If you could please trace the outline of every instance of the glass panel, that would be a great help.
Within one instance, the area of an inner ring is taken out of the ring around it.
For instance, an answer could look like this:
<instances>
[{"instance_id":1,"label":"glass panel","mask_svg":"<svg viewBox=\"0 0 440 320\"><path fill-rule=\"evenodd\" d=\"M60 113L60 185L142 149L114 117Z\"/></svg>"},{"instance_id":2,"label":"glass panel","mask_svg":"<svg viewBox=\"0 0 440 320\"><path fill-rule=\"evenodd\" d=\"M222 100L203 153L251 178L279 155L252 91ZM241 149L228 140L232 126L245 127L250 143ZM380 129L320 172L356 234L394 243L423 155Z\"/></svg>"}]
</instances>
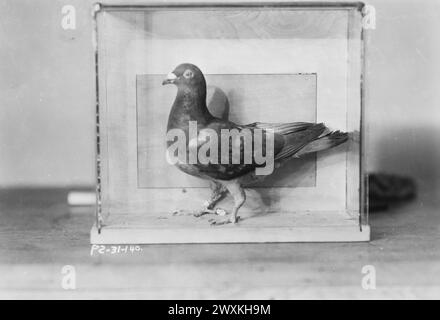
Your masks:
<instances>
[{"instance_id":1,"label":"glass panel","mask_svg":"<svg viewBox=\"0 0 440 320\"><path fill-rule=\"evenodd\" d=\"M241 124L258 121L271 122L323 122L333 130L347 131L351 134L349 143L321 153L294 160L257 186L249 196L258 195L260 202L252 204L252 199L242 210L246 212L254 211L257 205L259 212L326 212L327 218L336 221L351 219L357 223L365 201L361 165L361 82L363 59L361 15L357 7L342 5L329 7L283 7L279 6L227 7L106 7L97 15L98 37L98 67L100 134L100 167L102 211L107 217L110 213L124 216L141 214L145 216L172 212L173 208L181 207L198 208L209 195L206 181L189 176L168 165L164 160L166 122L175 94L175 87L161 87L161 79L183 61L194 63L204 72L208 85L208 102L211 112ZM325 222L311 219L306 223L320 225Z\"/></svg>"}]
</instances>

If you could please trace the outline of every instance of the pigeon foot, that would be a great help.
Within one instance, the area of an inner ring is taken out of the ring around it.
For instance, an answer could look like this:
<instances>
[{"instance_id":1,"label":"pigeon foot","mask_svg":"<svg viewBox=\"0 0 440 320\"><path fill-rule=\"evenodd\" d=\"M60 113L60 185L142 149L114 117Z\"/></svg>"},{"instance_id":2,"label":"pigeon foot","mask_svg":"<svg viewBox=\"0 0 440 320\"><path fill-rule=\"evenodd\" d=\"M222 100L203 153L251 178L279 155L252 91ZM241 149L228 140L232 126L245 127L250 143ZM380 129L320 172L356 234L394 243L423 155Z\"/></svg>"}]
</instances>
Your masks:
<instances>
[{"instance_id":1,"label":"pigeon foot","mask_svg":"<svg viewBox=\"0 0 440 320\"><path fill-rule=\"evenodd\" d=\"M206 208L193 215L196 217L200 217L207 214L213 214L221 216L223 216L227 214L227 211L221 208L217 208L213 209Z\"/></svg>"},{"instance_id":2,"label":"pigeon foot","mask_svg":"<svg viewBox=\"0 0 440 320\"><path fill-rule=\"evenodd\" d=\"M232 217L216 220L217 219L213 219L207 220L210 222L211 226L216 226L228 224L233 223L231 224L236 224L240 219L240 217L239 216L235 217L235 218L231 216Z\"/></svg>"},{"instance_id":3,"label":"pigeon foot","mask_svg":"<svg viewBox=\"0 0 440 320\"><path fill-rule=\"evenodd\" d=\"M221 216L225 216L227 213L227 211L221 208L217 208L213 209L204 208L199 211L195 212L190 210L183 210L185 209L176 210L173 212L173 216L188 216L201 217L208 214L213 214Z\"/></svg>"}]
</instances>

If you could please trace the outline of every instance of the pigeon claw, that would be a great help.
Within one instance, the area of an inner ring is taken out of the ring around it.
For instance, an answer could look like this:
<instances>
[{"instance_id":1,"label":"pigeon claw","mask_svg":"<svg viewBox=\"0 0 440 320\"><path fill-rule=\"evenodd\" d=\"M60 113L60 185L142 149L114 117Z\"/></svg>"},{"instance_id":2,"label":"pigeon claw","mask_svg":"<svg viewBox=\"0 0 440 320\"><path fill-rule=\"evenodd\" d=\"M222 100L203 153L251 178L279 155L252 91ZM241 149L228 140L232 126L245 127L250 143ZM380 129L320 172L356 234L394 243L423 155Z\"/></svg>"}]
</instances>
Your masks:
<instances>
[{"instance_id":1,"label":"pigeon claw","mask_svg":"<svg viewBox=\"0 0 440 320\"><path fill-rule=\"evenodd\" d=\"M200 217L204 215L211 214L219 215L220 216L224 216L228 214L229 213L225 210L221 208L210 209L206 208L194 214L195 217Z\"/></svg>"},{"instance_id":2,"label":"pigeon claw","mask_svg":"<svg viewBox=\"0 0 440 320\"><path fill-rule=\"evenodd\" d=\"M234 217L230 217L225 219L215 220L217 219L213 219L207 220L210 222L211 226L216 226L228 224L236 224L240 219L240 217L238 215L234 220Z\"/></svg>"},{"instance_id":3,"label":"pigeon claw","mask_svg":"<svg viewBox=\"0 0 440 320\"><path fill-rule=\"evenodd\" d=\"M180 210L176 210L171 214L174 216L189 216L200 217L203 215L213 213L215 212L209 212L209 210L202 210L195 212L193 210L189 210L179 209Z\"/></svg>"},{"instance_id":4,"label":"pigeon claw","mask_svg":"<svg viewBox=\"0 0 440 320\"><path fill-rule=\"evenodd\" d=\"M219 208L211 209L205 208L201 210L196 212L188 210L185 210L181 209L173 211L172 215L175 216L193 216L198 218L199 217L204 216L202 215L212 214L220 216L224 216L228 214L228 213L225 209Z\"/></svg>"},{"instance_id":5,"label":"pigeon claw","mask_svg":"<svg viewBox=\"0 0 440 320\"><path fill-rule=\"evenodd\" d=\"M172 215L175 216L184 216L192 214L190 212L190 211L180 209L178 210L173 211Z\"/></svg>"},{"instance_id":6,"label":"pigeon claw","mask_svg":"<svg viewBox=\"0 0 440 320\"><path fill-rule=\"evenodd\" d=\"M198 218L204 215L211 214L215 213L210 210L201 210L201 211L194 213L193 216Z\"/></svg>"}]
</instances>

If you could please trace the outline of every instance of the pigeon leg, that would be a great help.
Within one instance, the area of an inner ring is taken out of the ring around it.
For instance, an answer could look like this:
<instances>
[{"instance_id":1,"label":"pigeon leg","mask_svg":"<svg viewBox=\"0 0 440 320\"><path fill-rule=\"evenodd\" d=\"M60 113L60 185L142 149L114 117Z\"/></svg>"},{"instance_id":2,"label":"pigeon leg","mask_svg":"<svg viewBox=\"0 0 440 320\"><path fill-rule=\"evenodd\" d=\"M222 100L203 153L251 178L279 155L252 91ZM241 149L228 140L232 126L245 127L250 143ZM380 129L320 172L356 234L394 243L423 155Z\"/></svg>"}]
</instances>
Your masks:
<instances>
[{"instance_id":1,"label":"pigeon leg","mask_svg":"<svg viewBox=\"0 0 440 320\"><path fill-rule=\"evenodd\" d=\"M210 185L211 187L212 193L211 198L207 201L205 203L205 207L208 209L213 209L216 204L222 199L225 197L228 191L223 185L215 181L212 181Z\"/></svg>"},{"instance_id":2,"label":"pigeon leg","mask_svg":"<svg viewBox=\"0 0 440 320\"><path fill-rule=\"evenodd\" d=\"M197 213L193 216L199 217L206 214L217 214L217 210L213 209L218 202L225 197L226 194L228 190L222 185L219 183L215 181L211 181L210 183L210 187L212 191L212 192L211 196L209 200L205 201L204 205L204 209ZM218 209L221 210L223 209Z\"/></svg>"},{"instance_id":3,"label":"pigeon leg","mask_svg":"<svg viewBox=\"0 0 440 320\"><path fill-rule=\"evenodd\" d=\"M226 214L226 210L219 208L214 209L215 205L222 199L225 197L228 191L223 185L215 181L211 181L210 186L212 193L210 199L204 202L204 206L201 210L194 212L194 211L179 209L181 210L175 210L173 213L174 216L191 216L200 217L207 214L211 214L224 215Z\"/></svg>"},{"instance_id":4,"label":"pigeon leg","mask_svg":"<svg viewBox=\"0 0 440 320\"><path fill-rule=\"evenodd\" d=\"M234 206L232 210L231 215L229 218L222 220L216 220L214 219L210 220L212 226L213 225L221 225L231 223L235 224L239 219L241 217L237 216L238 211L245 202L246 198L246 194L244 190L238 181L234 180L229 183L225 184L226 188L230 192L234 199Z\"/></svg>"}]
</instances>

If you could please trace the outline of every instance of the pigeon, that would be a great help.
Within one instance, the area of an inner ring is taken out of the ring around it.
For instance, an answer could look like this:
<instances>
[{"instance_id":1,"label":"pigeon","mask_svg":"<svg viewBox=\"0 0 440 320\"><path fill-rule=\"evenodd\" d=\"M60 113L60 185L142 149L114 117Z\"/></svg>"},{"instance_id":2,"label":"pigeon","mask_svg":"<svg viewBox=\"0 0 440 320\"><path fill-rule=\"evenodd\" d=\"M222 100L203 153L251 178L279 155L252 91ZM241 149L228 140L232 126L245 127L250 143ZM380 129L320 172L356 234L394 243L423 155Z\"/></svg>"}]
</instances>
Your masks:
<instances>
[{"instance_id":1,"label":"pigeon","mask_svg":"<svg viewBox=\"0 0 440 320\"><path fill-rule=\"evenodd\" d=\"M195 143L199 149L209 139L203 138L203 132L217 133L220 138L223 130L236 130L240 132L246 130L254 134L259 130L262 135L262 143L258 144L253 140L252 146L253 154L258 150L262 154L272 151L276 168L290 159L300 157L304 155L332 148L345 142L348 138L348 134L340 131L331 131L322 123L295 122L289 123L272 123L256 122L249 124L238 124L223 118L218 118L212 115L207 107L206 100L207 91L205 78L202 72L195 64L184 63L177 66L163 81L162 85L173 84L177 87L177 94L168 117L167 134L171 130L181 130L185 135L186 153ZM210 199L204 203L203 209L193 215L198 217L204 214L215 213L223 217L219 219L210 219L212 225L235 224L239 219L238 212L247 199L244 187L264 177L257 176L256 172L262 165L254 160L245 162L243 154L244 146L240 143L240 159L239 163L233 161L233 149L234 143L232 142L226 152L230 153L225 156L229 161L194 162L178 161L175 164L179 169L187 174L208 180L212 193ZM225 209L214 210L217 203L227 195L229 192L235 201L230 214L226 215ZM195 123L198 137L195 141L190 139L191 123ZM272 147L270 151L267 138L270 134L272 138ZM168 148L175 142L167 139ZM219 147L219 160L221 151Z\"/></svg>"}]
</instances>

